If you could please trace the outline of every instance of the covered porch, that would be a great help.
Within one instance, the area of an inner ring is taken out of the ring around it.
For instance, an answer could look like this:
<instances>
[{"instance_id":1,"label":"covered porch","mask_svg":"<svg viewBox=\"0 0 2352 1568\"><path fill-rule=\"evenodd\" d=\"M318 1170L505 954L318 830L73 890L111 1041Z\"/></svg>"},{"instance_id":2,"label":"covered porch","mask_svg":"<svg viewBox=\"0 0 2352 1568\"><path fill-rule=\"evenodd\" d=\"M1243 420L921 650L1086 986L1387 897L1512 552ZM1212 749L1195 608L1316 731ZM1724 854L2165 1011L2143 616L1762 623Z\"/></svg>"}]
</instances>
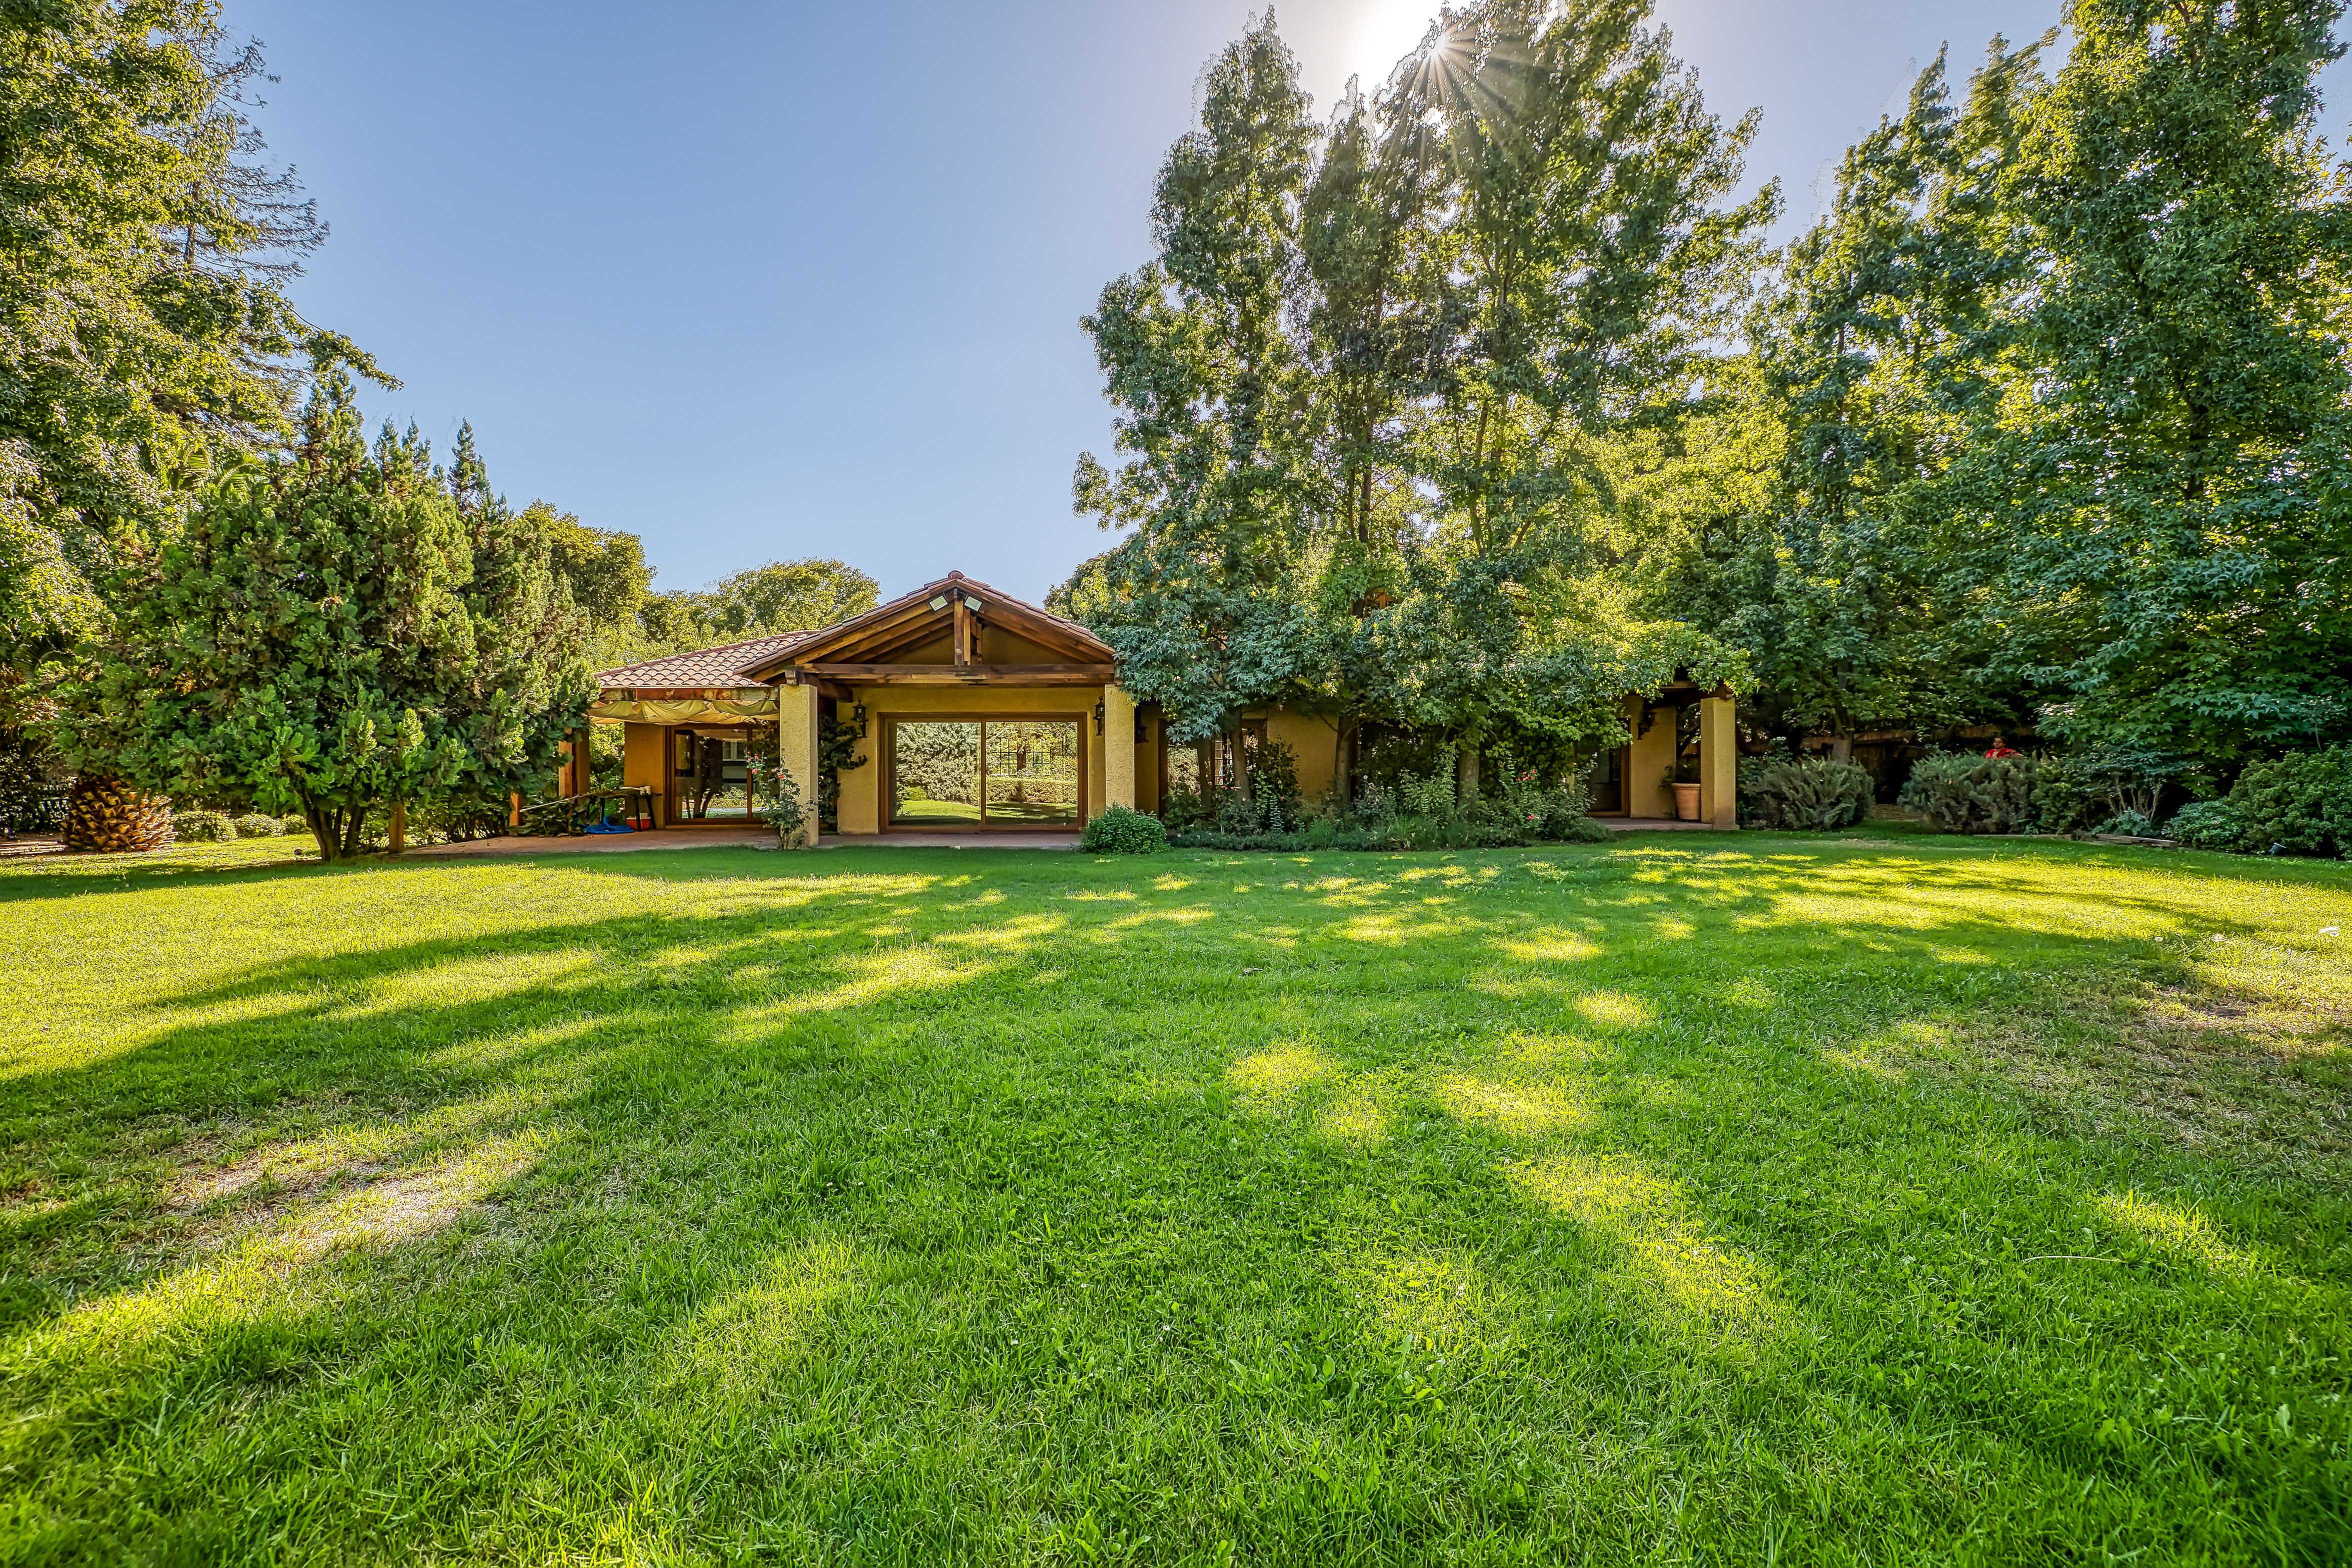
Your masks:
<instances>
[{"instance_id":1,"label":"covered porch","mask_svg":"<svg viewBox=\"0 0 2352 1568\"><path fill-rule=\"evenodd\" d=\"M821 782L826 738L836 747L835 832L844 838L996 835L1041 842L1066 840L1108 805L1150 806L1157 792L1150 733L1116 679L1112 650L1077 625L957 572L865 615L805 637L747 671L776 692L780 758L798 780ZM803 799L815 800L815 786L803 782Z\"/></svg>"}]
</instances>

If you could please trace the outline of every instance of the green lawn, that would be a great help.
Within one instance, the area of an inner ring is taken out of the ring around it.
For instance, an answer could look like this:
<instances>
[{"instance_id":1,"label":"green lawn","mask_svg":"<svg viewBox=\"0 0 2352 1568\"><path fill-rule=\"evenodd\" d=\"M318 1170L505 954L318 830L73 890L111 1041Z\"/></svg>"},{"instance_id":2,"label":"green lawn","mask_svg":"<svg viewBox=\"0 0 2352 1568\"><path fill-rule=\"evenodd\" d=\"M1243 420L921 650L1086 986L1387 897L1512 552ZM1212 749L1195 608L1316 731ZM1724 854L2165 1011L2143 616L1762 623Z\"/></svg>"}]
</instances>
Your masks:
<instances>
[{"instance_id":1,"label":"green lawn","mask_svg":"<svg viewBox=\"0 0 2352 1568\"><path fill-rule=\"evenodd\" d=\"M2352 868L1908 836L1877 825L1844 838L1651 835L1619 846L1442 856L1170 856L1119 862L1038 850L708 850L318 868L264 841L109 861L0 863L0 1560L995 1563L2342 1563L2351 1556L2352 943Z\"/></svg>"}]
</instances>

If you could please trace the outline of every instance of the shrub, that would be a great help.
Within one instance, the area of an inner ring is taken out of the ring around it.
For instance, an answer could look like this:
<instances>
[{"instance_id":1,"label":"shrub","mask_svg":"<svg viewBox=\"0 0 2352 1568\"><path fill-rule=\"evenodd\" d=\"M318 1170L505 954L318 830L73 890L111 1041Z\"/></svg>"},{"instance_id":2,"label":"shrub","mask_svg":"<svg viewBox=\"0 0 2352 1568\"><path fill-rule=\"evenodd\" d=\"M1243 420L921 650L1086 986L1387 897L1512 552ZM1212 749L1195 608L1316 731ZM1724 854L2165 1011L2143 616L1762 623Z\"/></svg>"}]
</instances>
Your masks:
<instances>
[{"instance_id":1,"label":"shrub","mask_svg":"<svg viewBox=\"0 0 2352 1568\"><path fill-rule=\"evenodd\" d=\"M1819 757L1741 758L1738 772L1739 816L1746 826L1782 829L1836 829L1864 820L1874 800L1874 783L1867 771L1856 764Z\"/></svg>"},{"instance_id":2,"label":"shrub","mask_svg":"<svg viewBox=\"0 0 2352 1568\"><path fill-rule=\"evenodd\" d=\"M1203 805L1201 794L1195 790L1179 786L1171 786L1164 793L1161 814L1163 822L1171 833L1187 829L1206 819L1211 810Z\"/></svg>"},{"instance_id":3,"label":"shrub","mask_svg":"<svg viewBox=\"0 0 2352 1568\"><path fill-rule=\"evenodd\" d=\"M2167 824L2163 832L2183 845L2196 849L2235 850L2245 837L2245 821L2228 799L2189 803L2182 807Z\"/></svg>"},{"instance_id":4,"label":"shrub","mask_svg":"<svg viewBox=\"0 0 2352 1568\"><path fill-rule=\"evenodd\" d=\"M1246 835L1261 831L1265 813L1258 801L1244 795L1239 790L1219 790L1213 815L1215 831L1230 835Z\"/></svg>"},{"instance_id":5,"label":"shrub","mask_svg":"<svg viewBox=\"0 0 2352 1568\"><path fill-rule=\"evenodd\" d=\"M1168 842L1172 847L1239 850L1299 851L1310 847L1307 834L1231 833L1207 830L1193 830L1171 836ZM1351 847L1344 843L1337 843L1332 847Z\"/></svg>"},{"instance_id":6,"label":"shrub","mask_svg":"<svg viewBox=\"0 0 2352 1568\"><path fill-rule=\"evenodd\" d=\"M2126 810L2118 813L2100 825L2095 831L2100 834L2115 836L2149 837L2158 836L2158 827L2149 816L2137 811Z\"/></svg>"},{"instance_id":7,"label":"shrub","mask_svg":"<svg viewBox=\"0 0 2352 1568\"><path fill-rule=\"evenodd\" d=\"M1498 801L1465 803L1465 809L1475 811L1493 805L1514 826L1519 838L1530 840L1596 842L1582 837L1591 801L1588 777L1591 767L1577 769L1552 784L1542 784L1536 771L1517 771L1509 753L1498 748L1495 755L1503 782Z\"/></svg>"},{"instance_id":8,"label":"shrub","mask_svg":"<svg viewBox=\"0 0 2352 1568\"><path fill-rule=\"evenodd\" d=\"M234 841L237 837L237 829L227 813L216 810L190 809L174 812L172 816L173 836L183 843L207 843Z\"/></svg>"},{"instance_id":9,"label":"shrub","mask_svg":"<svg viewBox=\"0 0 2352 1568\"><path fill-rule=\"evenodd\" d=\"M310 831L307 819L299 815L291 815L279 819L282 833L307 835Z\"/></svg>"},{"instance_id":10,"label":"shrub","mask_svg":"<svg viewBox=\"0 0 2352 1568\"><path fill-rule=\"evenodd\" d=\"M2165 786L2193 772L2189 760L2171 753L2118 746L2096 746L2076 752L2042 754L2034 759L2034 784L2039 822L2046 832L2074 832L2096 825L2100 832L2126 832L2110 824L2127 817L2152 824Z\"/></svg>"},{"instance_id":11,"label":"shrub","mask_svg":"<svg viewBox=\"0 0 2352 1568\"><path fill-rule=\"evenodd\" d=\"M1165 848L1169 843L1165 826L1158 817L1113 804L1085 825L1080 847L1097 854L1150 855Z\"/></svg>"},{"instance_id":12,"label":"shrub","mask_svg":"<svg viewBox=\"0 0 2352 1568\"><path fill-rule=\"evenodd\" d=\"M2107 810L2103 792L2081 758L2049 752L2035 758L2035 780L2038 819L2044 832L2071 833L2086 829Z\"/></svg>"},{"instance_id":13,"label":"shrub","mask_svg":"<svg viewBox=\"0 0 2352 1568\"><path fill-rule=\"evenodd\" d=\"M2295 753L2246 766L2227 798L2242 826L2236 847L2247 852L2352 857L2352 745L2330 750Z\"/></svg>"},{"instance_id":14,"label":"shrub","mask_svg":"<svg viewBox=\"0 0 2352 1568\"><path fill-rule=\"evenodd\" d=\"M1580 816L1562 826L1559 831L1549 836L1562 842L1595 844L1612 841L1615 836L1608 826L1590 816Z\"/></svg>"},{"instance_id":15,"label":"shrub","mask_svg":"<svg viewBox=\"0 0 2352 1568\"><path fill-rule=\"evenodd\" d=\"M1394 791L1379 783L1367 781L1362 785L1352 809L1353 817L1360 826L1368 828L1380 828L1394 822L1399 814L1399 804Z\"/></svg>"},{"instance_id":16,"label":"shrub","mask_svg":"<svg viewBox=\"0 0 2352 1568\"><path fill-rule=\"evenodd\" d=\"M236 837L242 838L280 837L287 831L283 823L276 816L257 813L249 813L235 817L233 824Z\"/></svg>"},{"instance_id":17,"label":"shrub","mask_svg":"<svg viewBox=\"0 0 2352 1568\"><path fill-rule=\"evenodd\" d=\"M0 749L0 837L12 834L50 831L61 825L64 816L65 789L51 778L43 759L22 750Z\"/></svg>"},{"instance_id":18,"label":"shrub","mask_svg":"<svg viewBox=\"0 0 2352 1568\"><path fill-rule=\"evenodd\" d=\"M2038 822L2032 759L2022 755L1995 758L1956 752L1937 752L1919 759L1901 794L1901 804L1916 810L1938 831L1967 834L2029 831Z\"/></svg>"}]
</instances>

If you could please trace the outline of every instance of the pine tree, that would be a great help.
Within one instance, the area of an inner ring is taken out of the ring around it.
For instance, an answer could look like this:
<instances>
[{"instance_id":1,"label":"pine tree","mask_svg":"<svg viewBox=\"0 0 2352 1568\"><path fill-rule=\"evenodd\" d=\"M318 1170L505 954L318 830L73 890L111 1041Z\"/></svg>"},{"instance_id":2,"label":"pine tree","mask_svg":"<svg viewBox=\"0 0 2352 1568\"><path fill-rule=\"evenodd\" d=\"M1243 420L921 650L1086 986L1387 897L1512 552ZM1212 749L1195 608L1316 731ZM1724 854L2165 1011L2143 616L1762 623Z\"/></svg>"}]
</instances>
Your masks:
<instances>
[{"instance_id":1,"label":"pine tree","mask_svg":"<svg viewBox=\"0 0 2352 1568\"><path fill-rule=\"evenodd\" d=\"M582 647L586 626L553 571L546 532L491 493L468 438L446 482L421 438L385 430L372 453L362 439L347 377L324 377L304 413L299 441L289 458L250 464L216 480L123 607L84 679L68 685L60 743L88 768L225 805L302 813L330 860L361 853L370 816L393 801L485 806L541 789L554 774L562 736L583 721L590 689Z\"/></svg>"}]
</instances>

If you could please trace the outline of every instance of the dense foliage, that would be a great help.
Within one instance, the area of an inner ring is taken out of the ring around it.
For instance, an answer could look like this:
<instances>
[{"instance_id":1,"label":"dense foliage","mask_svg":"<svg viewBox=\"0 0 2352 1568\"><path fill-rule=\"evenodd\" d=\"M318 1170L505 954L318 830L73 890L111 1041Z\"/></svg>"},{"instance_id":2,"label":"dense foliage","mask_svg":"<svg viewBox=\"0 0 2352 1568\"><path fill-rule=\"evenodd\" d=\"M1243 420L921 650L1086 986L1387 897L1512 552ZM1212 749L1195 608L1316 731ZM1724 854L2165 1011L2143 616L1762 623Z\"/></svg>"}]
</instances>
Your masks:
<instances>
[{"instance_id":1,"label":"dense foliage","mask_svg":"<svg viewBox=\"0 0 2352 1568\"><path fill-rule=\"evenodd\" d=\"M551 567L550 539L533 514L511 512L491 491L467 441L446 473L432 466L424 442L386 430L372 450L362 439L349 381L337 374L319 384L292 455L224 474L192 510L186 526L119 606L112 634L93 647L83 678L64 688L58 741L84 767L132 778L151 788L220 805L299 809L329 859L360 852L372 809L396 800L483 805L537 792L552 777L562 734L582 722L590 690L582 647L585 626Z\"/></svg>"},{"instance_id":2,"label":"dense foliage","mask_svg":"<svg viewBox=\"0 0 2352 1568\"><path fill-rule=\"evenodd\" d=\"M1792 757L1785 753L1742 759L1738 770L1738 814L1742 826L1776 829L1829 830L1853 825L1865 817L1874 798L1874 782L1866 771L1852 763L1822 757Z\"/></svg>"},{"instance_id":3,"label":"dense foliage","mask_svg":"<svg viewBox=\"0 0 2352 1568\"><path fill-rule=\"evenodd\" d=\"M2352 735L2352 285L2346 174L2319 140L2318 72L2339 53L2340 1L2074 0L2067 48L1999 40L1958 92L1938 57L1889 118L1846 153L1824 213L1775 258L1756 244L1777 193L1730 203L1747 130L1712 120L1639 0L1496 1L1450 12L1390 80L1318 122L1268 19L1212 63L1199 127L1169 154L1151 207L1158 255L1107 289L1088 322L1118 416L1119 466L1080 460L1077 503L1124 537L1060 589L1061 602L1117 646L1132 688L1166 704L1177 740L1231 731L1242 710L1278 700L1457 746L1468 780L1488 745L1606 736L1610 700L1685 670L1742 683L1745 730L1846 752L1862 735L1932 739L1995 725L2098 755L2167 759L2126 805L2097 779L2052 778L2085 825L2162 816L2162 784L2221 786L2250 763Z\"/></svg>"},{"instance_id":4,"label":"dense foliage","mask_svg":"<svg viewBox=\"0 0 2352 1568\"><path fill-rule=\"evenodd\" d=\"M258 50L228 42L211 0L57 0L0 7L0 728L8 741L45 708L38 661L103 628L125 573L136 575L176 531L188 498L213 470L274 447L313 367L341 363L387 381L352 343L301 319L283 288L325 232L289 174L266 166L244 89L262 72Z\"/></svg>"},{"instance_id":5,"label":"dense foliage","mask_svg":"<svg viewBox=\"0 0 2352 1568\"><path fill-rule=\"evenodd\" d=\"M1118 416L1118 468L1080 459L1076 502L1125 537L1058 590L1055 601L1112 643L1129 689L1164 705L1176 742L1233 730L1244 710L1282 700L1336 716L1344 760L1365 722L1437 731L1457 742L1466 780L1490 745L1613 735L1625 693L1655 690L1685 669L1706 685L1739 672L1732 652L1685 626L1643 616L1612 573L1616 511L1603 453L1642 431L1675 422L1700 387L1777 195L1727 206L1748 127L1722 128L1633 0L1583 0L1561 8L1497 2L1452 14L1420 56L1373 99L1350 98L1327 128L1317 124L1269 15L1209 68L1200 128L1171 150L1154 193L1155 259L1108 286L1087 321Z\"/></svg>"},{"instance_id":6,"label":"dense foliage","mask_svg":"<svg viewBox=\"0 0 2352 1568\"><path fill-rule=\"evenodd\" d=\"M1939 752L1917 762L1902 791L1901 800L1937 830L1957 833L2015 833L2033 830L2040 821L2033 758L2025 755L1981 756L1965 752Z\"/></svg>"},{"instance_id":7,"label":"dense foliage","mask_svg":"<svg viewBox=\"0 0 2352 1568\"><path fill-rule=\"evenodd\" d=\"M637 611L643 637L636 657L739 641L829 626L875 607L877 585L871 575L834 559L808 558L766 564L732 574L703 589L648 594Z\"/></svg>"},{"instance_id":8,"label":"dense foliage","mask_svg":"<svg viewBox=\"0 0 2352 1568\"><path fill-rule=\"evenodd\" d=\"M2064 64L2045 75L2041 45L2015 50L1999 40L1956 106L1938 59L1920 78L1906 107L1847 154L1830 211L1790 248L1749 323L1750 365L1737 411L1681 456L1679 539L1669 531L1657 605L1730 636L1754 658L1762 689L1754 720L1797 735L2025 722L2078 747L2195 758L2226 774L2252 759L2340 737L2352 719L2352 441L2345 179L2318 140L2317 72L2336 55L2337 0L2249 5L2077 0Z\"/></svg>"},{"instance_id":9,"label":"dense foliage","mask_svg":"<svg viewBox=\"0 0 2352 1568\"><path fill-rule=\"evenodd\" d=\"M2185 807L2167 826L2168 833L2191 847L2253 853L2352 857L2352 745L2322 752L2294 753L2248 765L2226 797Z\"/></svg>"}]
</instances>

